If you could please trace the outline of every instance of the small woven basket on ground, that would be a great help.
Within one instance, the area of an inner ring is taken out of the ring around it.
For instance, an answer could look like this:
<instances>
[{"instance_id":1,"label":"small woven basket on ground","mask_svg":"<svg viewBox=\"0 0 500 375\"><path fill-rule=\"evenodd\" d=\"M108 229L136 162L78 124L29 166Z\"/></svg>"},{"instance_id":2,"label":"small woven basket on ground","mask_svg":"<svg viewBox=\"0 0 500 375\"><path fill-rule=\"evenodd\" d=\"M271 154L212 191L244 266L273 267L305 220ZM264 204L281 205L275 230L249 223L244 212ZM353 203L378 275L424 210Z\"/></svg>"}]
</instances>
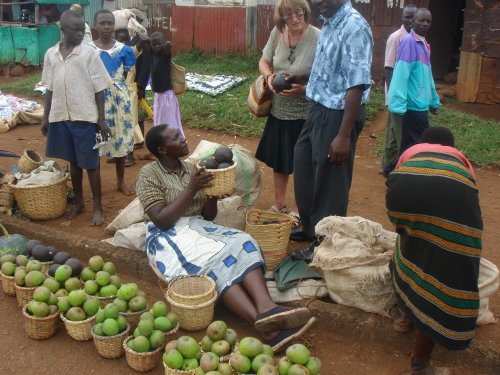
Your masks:
<instances>
[{"instance_id":1,"label":"small woven basket on ground","mask_svg":"<svg viewBox=\"0 0 500 375\"><path fill-rule=\"evenodd\" d=\"M19 172L24 173L29 173L33 170L39 167L42 163L42 159L41 157L36 151L32 150L24 150L23 154L20 158L18 162L18 168Z\"/></svg>"},{"instance_id":2,"label":"small woven basket on ground","mask_svg":"<svg viewBox=\"0 0 500 375\"><path fill-rule=\"evenodd\" d=\"M101 309L102 308L104 308L107 304L112 303L116 296L103 297L97 296L96 297L99 301Z\"/></svg>"},{"instance_id":3,"label":"small woven basket on ground","mask_svg":"<svg viewBox=\"0 0 500 375\"><path fill-rule=\"evenodd\" d=\"M67 206L67 191L66 184L69 174L66 174L63 178L45 185L38 185L19 187L13 183L9 185L13 192L16 200L21 212L30 219L37 220L45 220L57 218L65 213Z\"/></svg>"},{"instance_id":4,"label":"small woven basket on ground","mask_svg":"<svg viewBox=\"0 0 500 375\"><path fill-rule=\"evenodd\" d=\"M14 276L8 276L4 275L0 272L1 277L2 281L2 287L5 294L11 296L16 296L15 284L14 280Z\"/></svg>"},{"instance_id":5,"label":"small woven basket on ground","mask_svg":"<svg viewBox=\"0 0 500 375\"><path fill-rule=\"evenodd\" d=\"M98 353L105 358L112 359L121 357L125 351L123 346L123 342L128 335L130 331L130 327L128 324L126 330L114 336L101 336L95 335L91 327L91 334L93 338L94 343Z\"/></svg>"},{"instance_id":6,"label":"small woven basket on ground","mask_svg":"<svg viewBox=\"0 0 500 375\"><path fill-rule=\"evenodd\" d=\"M213 319L214 307L215 301L217 297L216 286L214 280L207 276L201 275L195 276L180 276L174 279L169 282L166 294L166 299L169 304L172 311L178 315L179 319L180 328L189 331L195 331L203 329L207 327Z\"/></svg>"},{"instance_id":7,"label":"small woven basket on ground","mask_svg":"<svg viewBox=\"0 0 500 375\"><path fill-rule=\"evenodd\" d=\"M212 186L203 190L207 196L218 196L216 197L232 195L234 188L237 162L235 160L230 167L221 169L215 169L207 170L207 172L213 173L214 177L211 182Z\"/></svg>"},{"instance_id":8,"label":"small woven basket on ground","mask_svg":"<svg viewBox=\"0 0 500 375\"><path fill-rule=\"evenodd\" d=\"M128 313L124 312L120 312L119 314L126 318L127 321L130 327L130 330L133 332L137 326L140 319L141 314L147 311L148 307L147 305L146 308L140 311Z\"/></svg>"},{"instance_id":9,"label":"small woven basket on ground","mask_svg":"<svg viewBox=\"0 0 500 375\"><path fill-rule=\"evenodd\" d=\"M59 309L53 314L46 317L41 317L31 316L27 311L27 306L24 306L22 311L25 318L25 328L27 333L30 338L38 340L43 340L49 338L55 334L57 330L59 319Z\"/></svg>"},{"instance_id":10,"label":"small woven basket on ground","mask_svg":"<svg viewBox=\"0 0 500 375\"><path fill-rule=\"evenodd\" d=\"M187 371L174 369L169 368L164 362L163 363L165 370L165 375L195 375L197 370L197 369Z\"/></svg>"},{"instance_id":11,"label":"small woven basket on ground","mask_svg":"<svg viewBox=\"0 0 500 375\"><path fill-rule=\"evenodd\" d=\"M282 259L286 257L288 244L293 222L293 218L285 214L251 208L246 215L246 220L245 231L249 234L256 240L264 254L266 266L268 270L272 270L278 266Z\"/></svg>"},{"instance_id":12,"label":"small woven basket on ground","mask_svg":"<svg viewBox=\"0 0 500 375\"><path fill-rule=\"evenodd\" d=\"M34 291L37 287L22 287L15 284L15 290L18 303L21 307L23 307L30 302L33 298Z\"/></svg>"},{"instance_id":13,"label":"small woven basket on ground","mask_svg":"<svg viewBox=\"0 0 500 375\"><path fill-rule=\"evenodd\" d=\"M128 341L134 337L129 335L123 342L123 347L125 351L126 358L128 366L136 371L141 372L148 372L155 368L161 360L163 354L164 346L161 346L153 351L149 352L142 353L136 352L130 349L127 345Z\"/></svg>"},{"instance_id":14,"label":"small woven basket on ground","mask_svg":"<svg viewBox=\"0 0 500 375\"><path fill-rule=\"evenodd\" d=\"M95 315L86 319L82 321L70 321L64 317L63 313L61 313L60 316L61 319L64 323L67 331L70 336L74 339L78 341L87 341L92 339L92 335L91 330L92 327L95 323L96 316Z\"/></svg>"}]
</instances>

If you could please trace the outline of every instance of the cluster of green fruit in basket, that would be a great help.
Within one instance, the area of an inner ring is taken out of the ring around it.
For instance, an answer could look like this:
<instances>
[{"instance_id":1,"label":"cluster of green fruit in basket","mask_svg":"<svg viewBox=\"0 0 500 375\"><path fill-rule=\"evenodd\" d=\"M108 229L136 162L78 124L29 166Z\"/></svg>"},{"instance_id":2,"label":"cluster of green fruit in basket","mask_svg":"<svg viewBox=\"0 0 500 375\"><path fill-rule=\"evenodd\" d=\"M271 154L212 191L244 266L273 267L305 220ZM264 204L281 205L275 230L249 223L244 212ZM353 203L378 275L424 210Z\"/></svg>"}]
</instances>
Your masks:
<instances>
[{"instance_id":1,"label":"cluster of green fruit in basket","mask_svg":"<svg viewBox=\"0 0 500 375\"><path fill-rule=\"evenodd\" d=\"M211 352L207 352L202 354L200 361L200 367L196 369L195 375L207 375L205 374L214 375L232 375L233 373L232 369L229 363L221 362L220 358L215 354Z\"/></svg>"},{"instance_id":2,"label":"cluster of green fruit in basket","mask_svg":"<svg viewBox=\"0 0 500 375\"><path fill-rule=\"evenodd\" d=\"M202 338L201 343L201 347L204 352L211 352L215 354L220 357L225 356L231 352L235 347L237 340L237 335L236 331L232 329L227 327L227 324L223 321L213 321L207 328L206 335Z\"/></svg>"},{"instance_id":3,"label":"cluster of green fruit in basket","mask_svg":"<svg viewBox=\"0 0 500 375\"><path fill-rule=\"evenodd\" d=\"M274 354L271 346L262 343L259 339L252 337L244 337L239 343L238 350L233 354L232 354L229 362L234 371L244 374L259 374L263 373L266 374L266 368L270 367L274 367L274 360L273 358ZM264 367L264 370L260 369Z\"/></svg>"},{"instance_id":4,"label":"cluster of green fruit in basket","mask_svg":"<svg viewBox=\"0 0 500 375\"><path fill-rule=\"evenodd\" d=\"M30 315L35 316L41 318L49 316L54 314L59 311L57 304L58 300L57 296L53 293L45 286L38 286L34 291L33 298L27 305L26 310Z\"/></svg>"},{"instance_id":5,"label":"cluster of green fruit in basket","mask_svg":"<svg viewBox=\"0 0 500 375\"><path fill-rule=\"evenodd\" d=\"M168 368L186 371L196 370L199 366L199 362L201 358L201 349L197 341L192 336L182 336L168 343L165 348L165 352L163 355L163 361Z\"/></svg>"},{"instance_id":6,"label":"cluster of green fruit in basket","mask_svg":"<svg viewBox=\"0 0 500 375\"><path fill-rule=\"evenodd\" d=\"M97 312L96 317L95 324L92 329L94 334L98 336L114 336L119 334L123 332L127 329L128 324L126 319L124 316L120 315L117 306L109 302L105 307Z\"/></svg>"},{"instance_id":7,"label":"cluster of green fruit in basket","mask_svg":"<svg viewBox=\"0 0 500 375\"><path fill-rule=\"evenodd\" d=\"M97 314L100 307L100 301L95 297L87 295L83 289L77 289L69 292L68 296L61 296L58 300L57 305L65 318L71 321L83 321Z\"/></svg>"},{"instance_id":8,"label":"cluster of green fruit in basket","mask_svg":"<svg viewBox=\"0 0 500 375\"><path fill-rule=\"evenodd\" d=\"M279 375L319 375L321 368L321 361L316 357L311 356L309 350L305 345L298 343L288 347L286 351L286 356L281 358L278 363L278 371Z\"/></svg>"},{"instance_id":9,"label":"cluster of green fruit in basket","mask_svg":"<svg viewBox=\"0 0 500 375\"><path fill-rule=\"evenodd\" d=\"M24 255L20 255L16 256L14 262L10 261L4 261L11 256L8 254L2 257L3 260L2 265L2 273L6 276L14 276L14 281L17 286L22 287L34 288L43 284L46 278L45 274L41 272L43 266L41 262L36 260L30 260Z\"/></svg>"},{"instance_id":10,"label":"cluster of green fruit in basket","mask_svg":"<svg viewBox=\"0 0 500 375\"><path fill-rule=\"evenodd\" d=\"M234 164L233 159L233 154L232 150L225 146L220 146L215 150L214 154L204 158L199 161L198 166L200 167L204 167L207 169L224 169L229 167Z\"/></svg>"},{"instance_id":11,"label":"cluster of green fruit in basket","mask_svg":"<svg viewBox=\"0 0 500 375\"><path fill-rule=\"evenodd\" d=\"M158 301L153 304L151 309L141 314L140 319L131 339L127 341L128 348L136 352L142 353L152 351L164 346L166 342L166 333L176 328L178 322L178 318L176 314L168 311L168 305L163 301Z\"/></svg>"},{"instance_id":12,"label":"cluster of green fruit in basket","mask_svg":"<svg viewBox=\"0 0 500 375\"><path fill-rule=\"evenodd\" d=\"M111 261L105 261L101 256L97 255L90 258L88 262L88 266L83 269L80 276L81 280L84 282L84 289L87 294L102 297L111 297L116 296L118 289L122 286L121 278L116 273L116 267Z\"/></svg>"},{"instance_id":13,"label":"cluster of green fruit in basket","mask_svg":"<svg viewBox=\"0 0 500 375\"><path fill-rule=\"evenodd\" d=\"M138 288L137 284L133 283L126 283L121 285L119 289L116 292L116 297L112 303L117 306L119 312L124 313L131 313L143 311L147 308L147 304L146 295L143 291Z\"/></svg>"}]
</instances>

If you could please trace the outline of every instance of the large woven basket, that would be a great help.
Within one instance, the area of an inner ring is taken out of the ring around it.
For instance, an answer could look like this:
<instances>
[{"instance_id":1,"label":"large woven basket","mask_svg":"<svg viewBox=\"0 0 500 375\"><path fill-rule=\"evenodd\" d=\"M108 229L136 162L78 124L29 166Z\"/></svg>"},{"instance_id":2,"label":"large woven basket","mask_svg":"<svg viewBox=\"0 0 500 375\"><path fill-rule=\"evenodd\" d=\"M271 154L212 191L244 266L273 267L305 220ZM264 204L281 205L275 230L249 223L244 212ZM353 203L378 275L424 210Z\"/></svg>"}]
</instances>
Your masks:
<instances>
[{"instance_id":1,"label":"large woven basket","mask_svg":"<svg viewBox=\"0 0 500 375\"><path fill-rule=\"evenodd\" d=\"M37 287L22 287L15 284L15 290L17 299L19 306L23 307L30 302L33 298L34 291Z\"/></svg>"},{"instance_id":2,"label":"large woven basket","mask_svg":"<svg viewBox=\"0 0 500 375\"><path fill-rule=\"evenodd\" d=\"M163 354L164 346L159 347L153 351L144 353L135 352L128 347L126 343L134 337L129 335L123 342L123 347L125 351L126 358L128 366L136 371L141 372L148 372L155 368L161 360L162 354Z\"/></svg>"},{"instance_id":3,"label":"large woven basket","mask_svg":"<svg viewBox=\"0 0 500 375\"><path fill-rule=\"evenodd\" d=\"M94 343L98 353L105 358L112 359L121 357L125 351L123 345L123 340L127 337L130 330L130 326L128 324L126 330L114 336L99 336L94 334L93 329L91 329L91 334L93 338Z\"/></svg>"},{"instance_id":4,"label":"large woven basket","mask_svg":"<svg viewBox=\"0 0 500 375\"><path fill-rule=\"evenodd\" d=\"M249 234L256 240L264 254L266 266L268 270L273 270L281 261L286 255L290 235L293 223L293 219L289 215L268 211L251 208L246 215L246 220L245 231Z\"/></svg>"},{"instance_id":5,"label":"large woven basket","mask_svg":"<svg viewBox=\"0 0 500 375\"><path fill-rule=\"evenodd\" d=\"M205 302L198 304L189 305L177 302L172 299L167 290L166 299L170 305L171 311L178 315L180 328L187 331L198 331L207 328L213 319L215 302L217 298L217 292L214 291L211 299Z\"/></svg>"},{"instance_id":6,"label":"large woven basket","mask_svg":"<svg viewBox=\"0 0 500 375\"><path fill-rule=\"evenodd\" d=\"M65 318L61 312L60 317L64 323L67 331L70 336L74 339L78 341L87 341L92 339L92 335L91 330L92 327L95 323L96 316L95 315L86 319L82 321L71 321Z\"/></svg>"},{"instance_id":7,"label":"large woven basket","mask_svg":"<svg viewBox=\"0 0 500 375\"><path fill-rule=\"evenodd\" d=\"M231 195L233 193L234 189L237 162L233 160L233 165L227 168L221 169L215 169L207 170L207 172L213 173L214 177L211 182L212 186L208 188L203 189L207 196L214 196L218 197Z\"/></svg>"},{"instance_id":8,"label":"large woven basket","mask_svg":"<svg viewBox=\"0 0 500 375\"><path fill-rule=\"evenodd\" d=\"M30 338L38 340L48 339L56 333L59 320L59 310L53 314L43 318L29 315L27 311L27 306L24 306L22 311L25 318L25 328L27 333Z\"/></svg>"},{"instance_id":9,"label":"large woven basket","mask_svg":"<svg viewBox=\"0 0 500 375\"><path fill-rule=\"evenodd\" d=\"M202 275L197 275L195 276L180 276L171 280L167 288L167 292L172 300L178 303L189 305L198 305L212 299L215 291L216 285L215 281L210 277Z\"/></svg>"},{"instance_id":10,"label":"large woven basket","mask_svg":"<svg viewBox=\"0 0 500 375\"><path fill-rule=\"evenodd\" d=\"M41 157L36 151L32 150L24 150L23 154L20 158L18 162L18 168L19 172L25 173L29 173L33 170L39 167L42 163L42 159Z\"/></svg>"},{"instance_id":11,"label":"large woven basket","mask_svg":"<svg viewBox=\"0 0 500 375\"><path fill-rule=\"evenodd\" d=\"M140 311L128 313L124 312L120 312L119 314L123 316L127 321L131 331L133 332L137 326L140 319L141 314L148 310L148 306L146 306L146 308Z\"/></svg>"},{"instance_id":12,"label":"large woven basket","mask_svg":"<svg viewBox=\"0 0 500 375\"><path fill-rule=\"evenodd\" d=\"M164 362L163 363L165 370L165 375L195 375L197 370L197 369L187 371L174 369L169 368Z\"/></svg>"},{"instance_id":13,"label":"large woven basket","mask_svg":"<svg viewBox=\"0 0 500 375\"><path fill-rule=\"evenodd\" d=\"M2 287L5 294L11 296L16 296L15 284L14 280L14 276L8 276L4 275L0 272L1 277L2 281Z\"/></svg>"},{"instance_id":14,"label":"large woven basket","mask_svg":"<svg viewBox=\"0 0 500 375\"><path fill-rule=\"evenodd\" d=\"M65 213L67 206L67 191L66 184L69 174L66 174L66 176L56 181L49 184L32 186L19 187L13 183L9 185L13 192L16 200L21 212L30 219L39 220L45 220L57 218Z\"/></svg>"}]
</instances>

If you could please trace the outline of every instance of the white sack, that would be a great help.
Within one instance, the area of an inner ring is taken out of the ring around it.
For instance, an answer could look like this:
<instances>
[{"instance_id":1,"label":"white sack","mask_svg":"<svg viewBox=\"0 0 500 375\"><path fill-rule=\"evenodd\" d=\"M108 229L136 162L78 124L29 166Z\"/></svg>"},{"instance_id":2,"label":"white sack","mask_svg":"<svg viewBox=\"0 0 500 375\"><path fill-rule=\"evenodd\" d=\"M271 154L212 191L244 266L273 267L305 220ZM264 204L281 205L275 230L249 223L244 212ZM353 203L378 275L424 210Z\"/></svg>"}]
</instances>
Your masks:
<instances>
[{"instance_id":1,"label":"white sack","mask_svg":"<svg viewBox=\"0 0 500 375\"><path fill-rule=\"evenodd\" d=\"M498 290L499 286L499 270L493 263L481 257L480 266L480 270L478 282L480 300L479 315L476 324L479 326L498 322L489 308L489 296Z\"/></svg>"},{"instance_id":2,"label":"white sack","mask_svg":"<svg viewBox=\"0 0 500 375\"><path fill-rule=\"evenodd\" d=\"M106 228L106 230L112 233L116 232L118 230L126 228L133 224L138 223L144 221L144 210L138 198L137 197L129 203Z\"/></svg>"},{"instance_id":3,"label":"white sack","mask_svg":"<svg viewBox=\"0 0 500 375\"><path fill-rule=\"evenodd\" d=\"M132 225L127 228L117 230L112 238L106 239L102 241L106 242L117 247L121 247L133 250L136 250L145 252L146 250L145 246L146 230L146 226L144 222L140 222Z\"/></svg>"},{"instance_id":4,"label":"white sack","mask_svg":"<svg viewBox=\"0 0 500 375\"><path fill-rule=\"evenodd\" d=\"M231 196L218 200L217 204L218 210L217 215L213 221L217 224L231 228L242 230L244 230L245 226L245 219L248 208L242 204L242 200L240 196Z\"/></svg>"}]
</instances>

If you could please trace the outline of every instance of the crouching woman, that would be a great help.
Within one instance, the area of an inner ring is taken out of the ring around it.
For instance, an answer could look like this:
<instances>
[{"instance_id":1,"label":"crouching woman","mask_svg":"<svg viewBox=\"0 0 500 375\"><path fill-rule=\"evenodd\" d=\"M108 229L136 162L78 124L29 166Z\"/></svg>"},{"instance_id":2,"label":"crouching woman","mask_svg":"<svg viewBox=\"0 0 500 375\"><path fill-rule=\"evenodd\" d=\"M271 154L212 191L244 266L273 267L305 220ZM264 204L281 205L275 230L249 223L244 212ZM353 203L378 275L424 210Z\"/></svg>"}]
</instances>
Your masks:
<instances>
[{"instance_id":1,"label":"crouching woman","mask_svg":"<svg viewBox=\"0 0 500 375\"><path fill-rule=\"evenodd\" d=\"M270 297L263 275L264 261L258 245L252 237L244 232L218 225L212 222L217 212L217 197L206 197L202 189L210 186L213 175L204 170L197 170L193 164L180 160L189 153L188 144L175 128L165 125L159 125L150 129L145 138L147 148L158 159L142 168L136 182L137 195L149 219L147 223L146 250L151 266L168 281L179 275L207 275L215 281L219 298L230 310L257 328L261 333L263 339L277 350L307 330L315 320L307 308L291 309L276 305Z\"/></svg>"}]
</instances>

